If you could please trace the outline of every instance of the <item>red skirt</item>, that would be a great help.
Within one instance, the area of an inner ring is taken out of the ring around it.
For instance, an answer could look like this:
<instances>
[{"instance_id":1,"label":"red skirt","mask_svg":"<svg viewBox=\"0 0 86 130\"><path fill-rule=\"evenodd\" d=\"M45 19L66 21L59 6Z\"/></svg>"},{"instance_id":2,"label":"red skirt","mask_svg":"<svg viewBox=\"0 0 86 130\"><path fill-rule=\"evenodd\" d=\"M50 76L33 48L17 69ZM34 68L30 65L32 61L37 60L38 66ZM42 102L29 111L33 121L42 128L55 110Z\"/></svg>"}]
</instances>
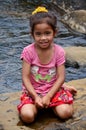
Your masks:
<instances>
[{"instance_id":1,"label":"red skirt","mask_svg":"<svg viewBox=\"0 0 86 130\"><path fill-rule=\"evenodd\" d=\"M53 97L50 102L49 107L52 107L57 106L63 104L72 104L73 102L73 96L70 92L69 90L65 90L63 87L61 90L56 93ZM32 97L30 95L29 97L27 93L23 93L20 99L21 101L19 105L18 104L17 108L20 113L21 108L26 104L34 104L35 103Z\"/></svg>"}]
</instances>

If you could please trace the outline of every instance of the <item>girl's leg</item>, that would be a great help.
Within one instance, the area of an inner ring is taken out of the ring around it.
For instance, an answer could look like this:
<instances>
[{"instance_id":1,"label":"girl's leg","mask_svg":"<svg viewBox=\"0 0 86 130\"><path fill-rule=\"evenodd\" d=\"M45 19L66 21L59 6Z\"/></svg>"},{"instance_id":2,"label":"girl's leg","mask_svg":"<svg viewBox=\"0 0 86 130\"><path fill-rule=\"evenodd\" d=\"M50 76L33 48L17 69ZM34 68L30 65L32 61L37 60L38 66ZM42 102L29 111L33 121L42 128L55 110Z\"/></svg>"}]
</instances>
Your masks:
<instances>
[{"instance_id":1,"label":"girl's leg","mask_svg":"<svg viewBox=\"0 0 86 130\"><path fill-rule=\"evenodd\" d=\"M64 104L57 106L53 108L53 110L57 116L58 116L62 119L67 119L71 117L72 117L74 110L73 109L73 105L71 104L72 105L68 104Z\"/></svg>"},{"instance_id":2,"label":"girl's leg","mask_svg":"<svg viewBox=\"0 0 86 130\"><path fill-rule=\"evenodd\" d=\"M26 104L21 108L20 115L21 119L26 123L32 123L34 120L37 113L37 109L35 105L33 104Z\"/></svg>"}]
</instances>

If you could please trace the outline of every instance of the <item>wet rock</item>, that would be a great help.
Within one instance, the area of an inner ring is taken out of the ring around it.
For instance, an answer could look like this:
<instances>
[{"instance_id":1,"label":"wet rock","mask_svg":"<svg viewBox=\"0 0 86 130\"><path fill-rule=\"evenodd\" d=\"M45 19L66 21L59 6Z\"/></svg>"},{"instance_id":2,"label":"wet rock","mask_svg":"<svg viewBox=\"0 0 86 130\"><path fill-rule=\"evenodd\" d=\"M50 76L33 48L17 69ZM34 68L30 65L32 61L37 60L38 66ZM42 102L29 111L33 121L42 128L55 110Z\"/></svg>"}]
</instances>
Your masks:
<instances>
[{"instance_id":1,"label":"wet rock","mask_svg":"<svg viewBox=\"0 0 86 130\"><path fill-rule=\"evenodd\" d=\"M57 11L55 12L61 12L59 13L63 15L62 16L61 19L60 19L63 24L68 28L68 30L72 31L73 33L80 34L86 34L86 10L74 10L72 6L71 5L68 9L63 1L62 5L59 5L56 0L52 0L52 4L51 2L52 6L51 4L52 8L53 8Z\"/></svg>"},{"instance_id":2,"label":"wet rock","mask_svg":"<svg viewBox=\"0 0 86 130\"><path fill-rule=\"evenodd\" d=\"M63 23L73 30L80 33L86 34L86 10L74 10L76 11L71 11L65 14L61 20Z\"/></svg>"},{"instance_id":3,"label":"wet rock","mask_svg":"<svg viewBox=\"0 0 86 130\"><path fill-rule=\"evenodd\" d=\"M55 116L51 109L49 110L44 110L40 112L39 113L34 123L27 125L23 123L20 119L18 115L17 109L16 107L18 103L19 102L19 99L21 92L10 93L6 94L0 94L0 97L4 95L4 96L9 97L8 99L4 101L0 101L0 126L1 130L19 130L51 130L85 130L86 128L86 102L85 104L86 98L86 78L84 79L78 80L74 80L67 83L70 85L72 85L76 87L78 91L77 95L73 98L75 98L74 105L75 112L73 116L73 117L68 120L62 121L64 120L61 120ZM18 101L18 102L14 103L16 101Z\"/></svg>"}]
</instances>

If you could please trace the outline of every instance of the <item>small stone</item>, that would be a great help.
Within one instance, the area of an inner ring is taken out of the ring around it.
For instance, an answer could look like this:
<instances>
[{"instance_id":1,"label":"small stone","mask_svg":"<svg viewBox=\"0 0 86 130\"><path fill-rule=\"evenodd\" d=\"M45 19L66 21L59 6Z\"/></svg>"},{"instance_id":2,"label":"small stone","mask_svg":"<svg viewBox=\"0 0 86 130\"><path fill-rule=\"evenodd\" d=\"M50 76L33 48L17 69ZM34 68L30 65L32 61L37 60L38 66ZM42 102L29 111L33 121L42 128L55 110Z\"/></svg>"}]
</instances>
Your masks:
<instances>
[{"instance_id":1,"label":"small stone","mask_svg":"<svg viewBox=\"0 0 86 130\"><path fill-rule=\"evenodd\" d=\"M0 130L4 130L2 123L1 125L0 123Z\"/></svg>"},{"instance_id":2,"label":"small stone","mask_svg":"<svg viewBox=\"0 0 86 130\"><path fill-rule=\"evenodd\" d=\"M0 97L0 101L5 101L10 97L6 96L1 95Z\"/></svg>"}]
</instances>

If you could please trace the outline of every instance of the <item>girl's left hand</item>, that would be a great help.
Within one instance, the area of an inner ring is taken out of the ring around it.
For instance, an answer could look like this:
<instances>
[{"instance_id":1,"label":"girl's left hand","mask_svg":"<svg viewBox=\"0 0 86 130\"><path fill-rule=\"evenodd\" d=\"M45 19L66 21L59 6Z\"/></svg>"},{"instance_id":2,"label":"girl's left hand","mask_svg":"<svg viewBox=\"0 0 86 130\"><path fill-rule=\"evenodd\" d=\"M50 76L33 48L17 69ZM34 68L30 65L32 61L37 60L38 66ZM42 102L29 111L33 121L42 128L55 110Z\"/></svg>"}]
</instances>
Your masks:
<instances>
[{"instance_id":1,"label":"girl's left hand","mask_svg":"<svg viewBox=\"0 0 86 130\"><path fill-rule=\"evenodd\" d=\"M42 101L44 108L48 108L48 107L50 103L50 99L48 95L47 95L43 97L42 96Z\"/></svg>"},{"instance_id":2,"label":"girl's left hand","mask_svg":"<svg viewBox=\"0 0 86 130\"><path fill-rule=\"evenodd\" d=\"M69 85L65 85L65 87L64 88L68 90L74 95L78 92L77 91L75 87Z\"/></svg>"}]
</instances>

